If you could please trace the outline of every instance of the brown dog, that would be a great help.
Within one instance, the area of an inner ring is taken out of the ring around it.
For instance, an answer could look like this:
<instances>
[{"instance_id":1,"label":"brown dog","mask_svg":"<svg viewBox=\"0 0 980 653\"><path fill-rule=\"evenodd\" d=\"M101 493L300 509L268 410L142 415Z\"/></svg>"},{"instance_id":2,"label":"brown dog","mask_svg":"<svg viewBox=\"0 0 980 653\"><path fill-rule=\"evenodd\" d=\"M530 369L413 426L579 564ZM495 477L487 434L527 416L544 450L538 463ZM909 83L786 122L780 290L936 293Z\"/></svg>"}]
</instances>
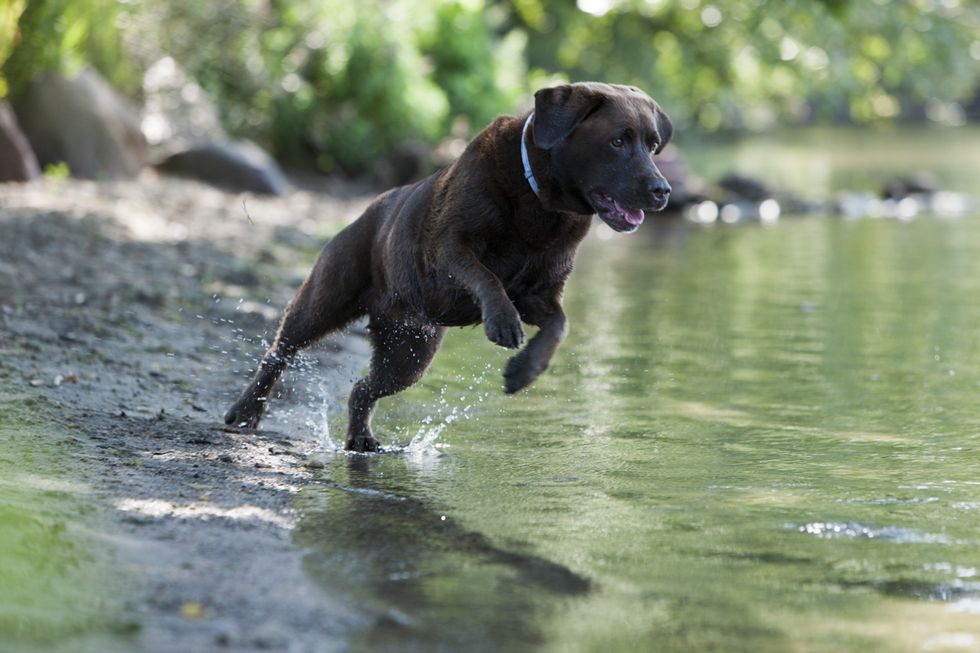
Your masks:
<instances>
[{"instance_id":1,"label":"brown dog","mask_svg":"<svg viewBox=\"0 0 980 653\"><path fill-rule=\"evenodd\" d=\"M362 452L379 449L369 426L376 401L405 389L420 379L438 348L446 327L483 323L489 340L506 348L518 348L524 340L522 321L540 328L526 347L508 361L504 374L506 392L513 393L527 386L545 370L568 329L560 301L577 247L587 233L594 213L617 232L633 232L644 219L644 210L662 210L671 189L652 161L672 136L671 122L655 101L635 87L582 82L538 90L533 113L522 118L499 117L478 135L455 163L418 182L388 191L371 204L365 213L324 246L313 269L286 310L274 342L262 360L253 381L227 413L225 423L254 428L260 420L273 385L297 350L367 314L374 349L369 375L356 383L350 395L346 449Z\"/></svg>"}]
</instances>

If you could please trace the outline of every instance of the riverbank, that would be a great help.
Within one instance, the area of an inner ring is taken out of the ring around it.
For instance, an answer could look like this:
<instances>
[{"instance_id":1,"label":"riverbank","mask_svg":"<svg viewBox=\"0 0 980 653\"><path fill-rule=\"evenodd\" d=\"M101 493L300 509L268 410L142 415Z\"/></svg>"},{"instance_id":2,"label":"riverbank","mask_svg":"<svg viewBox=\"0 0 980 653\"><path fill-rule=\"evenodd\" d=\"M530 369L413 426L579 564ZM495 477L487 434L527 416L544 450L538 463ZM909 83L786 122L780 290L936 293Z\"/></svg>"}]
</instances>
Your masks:
<instances>
[{"instance_id":1,"label":"riverbank","mask_svg":"<svg viewBox=\"0 0 980 653\"><path fill-rule=\"evenodd\" d=\"M57 616L15 612L5 636L23 650L135 648L142 651L269 650L333 650L340 634L358 621L353 611L312 584L302 570L302 553L292 543L292 496L311 476L305 457L322 442L324 415L343 393L366 362L368 347L358 330L331 339L311 353L283 389L280 407L261 434L241 435L225 431L221 413L244 384L279 316L323 240L360 212L365 200L299 191L279 200L245 199L190 182L151 178L126 183L55 181L0 186L0 387L14 400L4 412L6 433L22 433L26 418L44 416L32 431L43 458L6 436L0 455L19 474L6 485L45 485L44 475L56 465L62 493L86 508L26 516L22 540L29 544L35 526L67 529L72 546L92 547L106 576L98 587L119 597L103 606L110 616L86 615L64 626ZM68 615L82 602L98 600L79 591L58 607ZM81 554L73 565L94 566L93 557ZM27 553L25 567L44 564Z\"/></svg>"}]
</instances>

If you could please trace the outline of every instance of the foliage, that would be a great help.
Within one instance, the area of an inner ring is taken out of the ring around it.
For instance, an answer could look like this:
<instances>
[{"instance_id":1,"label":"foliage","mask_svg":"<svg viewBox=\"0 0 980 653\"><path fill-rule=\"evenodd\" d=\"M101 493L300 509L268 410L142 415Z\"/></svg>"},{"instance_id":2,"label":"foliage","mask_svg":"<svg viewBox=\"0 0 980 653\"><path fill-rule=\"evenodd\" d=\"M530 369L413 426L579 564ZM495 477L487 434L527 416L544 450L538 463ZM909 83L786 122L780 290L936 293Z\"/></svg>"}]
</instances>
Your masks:
<instances>
[{"instance_id":1,"label":"foliage","mask_svg":"<svg viewBox=\"0 0 980 653\"><path fill-rule=\"evenodd\" d=\"M291 161L312 158L321 169L362 172L374 161L412 138L434 143L448 134L457 118L479 127L499 112L509 109L528 92L519 33L499 37L502 14L493 19L480 0L392 0L382 5L333 0L311 3L277 0L258 8L248 0L218 0L206 4L191 0L145 0L138 5L130 39L141 44L145 66L163 54L172 56L213 96L230 131L251 136L271 146L279 157Z\"/></svg>"},{"instance_id":2,"label":"foliage","mask_svg":"<svg viewBox=\"0 0 980 653\"><path fill-rule=\"evenodd\" d=\"M762 128L780 119L847 118L860 122L898 117L927 102L965 100L980 91L980 12L975 3L925 0L879 0L849 3L842 0L768 2L745 0L579 0L577 7L544 0L514 0L516 24L529 31L528 64L563 70L573 79L606 78L642 86L666 105L683 126L692 124L706 131L727 127Z\"/></svg>"},{"instance_id":3,"label":"foliage","mask_svg":"<svg viewBox=\"0 0 980 653\"><path fill-rule=\"evenodd\" d=\"M448 114L447 99L431 79L413 40L417 27L411 20L411 2L391 3L386 12L364 11L363 6L350 7L349 25L341 26L334 22L322 48L310 48L304 43L301 51L308 60L302 71L286 73L300 76L300 84L307 84L317 100L310 103L308 135L317 154L320 168L329 168L335 165L361 170L381 155L397 146L399 142L411 137L435 140L445 133L443 126Z\"/></svg>"},{"instance_id":4,"label":"foliage","mask_svg":"<svg viewBox=\"0 0 980 653\"><path fill-rule=\"evenodd\" d=\"M71 176L69 165L63 161L58 163L48 164L44 167L43 175L50 179L67 179Z\"/></svg>"},{"instance_id":5,"label":"foliage","mask_svg":"<svg viewBox=\"0 0 980 653\"><path fill-rule=\"evenodd\" d=\"M504 14L500 11L483 12L478 3L445 2L436 8L433 24L420 33L420 45L422 54L430 59L433 65L432 76L437 85L446 93L451 115L464 116L476 127L487 124L503 110L513 107L520 99L526 71L523 61L524 34L520 31L511 31L503 41L497 42L496 33L500 28Z\"/></svg>"},{"instance_id":6,"label":"foliage","mask_svg":"<svg viewBox=\"0 0 980 653\"><path fill-rule=\"evenodd\" d=\"M0 0L0 97L9 94L16 95L27 81L48 70L57 70L71 75L87 64L101 69L114 84L126 91L133 92L138 89L139 71L132 66L123 49L123 41L119 21L121 4L116 0Z\"/></svg>"},{"instance_id":7,"label":"foliage","mask_svg":"<svg viewBox=\"0 0 980 653\"><path fill-rule=\"evenodd\" d=\"M0 5L0 63L6 60L14 44L14 38L17 31L17 22L24 8L25 0L11 0ZM0 99L8 94L8 86L5 77L0 73Z\"/></svg>"},{"instance_id":8,"label":"foliage","mask_svg":"<svg viewBox=\"0 0 980 653\"><path fill-rule=\"evenodd\" d=\"M70 71L91 64L127 93L138 96L140 72L163 56L171 56L214 98L229 132L261 141L283 160L314 162L320 169L360 173L410 140L436 143L450 134L468 136L499 113L517 110L536 86L555 79L598 79L640 85L665 105L679 126L707 131L736 127L763 128L778 121L846 119L860 122L907 117L925 108L931 116L954 123L963 117L957 102L975 98L980 90L980 13L975 4L950 0L878 0L853 4L840 0L769 2L762 0L453 0L389 0L374 2L275 0L0 0L0 96L47 68Z\"/></svg>"}]
</instances>

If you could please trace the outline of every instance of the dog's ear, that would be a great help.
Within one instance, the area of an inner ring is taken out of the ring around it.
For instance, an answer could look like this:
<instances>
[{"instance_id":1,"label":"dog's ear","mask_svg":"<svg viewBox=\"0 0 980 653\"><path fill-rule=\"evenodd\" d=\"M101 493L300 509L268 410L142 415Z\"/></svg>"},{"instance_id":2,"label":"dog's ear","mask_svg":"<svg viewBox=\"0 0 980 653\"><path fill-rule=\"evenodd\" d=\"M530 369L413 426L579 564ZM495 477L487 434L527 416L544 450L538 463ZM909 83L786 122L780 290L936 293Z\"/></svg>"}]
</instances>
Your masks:
<instances>
[{"instance_id":1,"label":"dog's ear","mask_svg":"<svg viewBox=\"0 0 980 653\"><path fill-rule=\"evenodd\" d=\"M673 128L672 123L667 115L656 102L654 102L656 121L659 140L659 144L654 154L659 154L669 142L673 133Z\"/></svg>"},{"instance_id":2,"label":"dog's ear","mask_svg":"<svg viewBox=\"0 0 980 653\"><path fill-rule=\"evenodd\" d=\"M604 96L583 83L575 85L564 85L538 90L535 94L535 109L533 139L536 146L543 149L550 149L565 138L590 114L601 104Z\"/></svg>"}]
</instances>

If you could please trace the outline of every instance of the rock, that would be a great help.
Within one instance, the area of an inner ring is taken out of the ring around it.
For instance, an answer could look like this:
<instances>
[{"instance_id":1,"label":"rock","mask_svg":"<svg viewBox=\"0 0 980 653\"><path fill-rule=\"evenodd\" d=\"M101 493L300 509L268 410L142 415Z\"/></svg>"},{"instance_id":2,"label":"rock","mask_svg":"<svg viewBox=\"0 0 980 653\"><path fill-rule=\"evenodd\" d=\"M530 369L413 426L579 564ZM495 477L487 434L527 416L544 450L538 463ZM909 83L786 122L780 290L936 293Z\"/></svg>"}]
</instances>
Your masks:
<instances>
[{"instance_id":1,"label":"rock","mask_svg":"<svg viewBox=\"0 0 980 653\"><path fill-rule=\"evenodd\" d=\"M911 176L897 177L889 180L884 184L881 195L885 199L892 199L899 200L914 195L933 195L941 190L939 182L935 177L928 173L921 173Z\"/></svg>"},{"instance_id":2,"label":"rock","mask_svg":"<svg viewBox=\"0 0 980 653\"><path fill-rule=\"evenodd\" d=\"M725 191L735 196L736 198L758 202L774 197L775 193L764 182L738 173L730 172L721 178L718 182L718 186Z\"/></svg>"},{"instance_id":3,"label":"rock","mask_svg":"<svg viewBox=\"0 0 980 653\"><path fill-rule=\"evenodd\" d=\"M13 111L7 103L0 101L0 182L9 181L28 181L40 176L41 172L37 159L26 138L20 129Z\"/></svg>"},{"instance_id":4,"label":"rock","mask_svg":"<svg viewBox=\"0 0 980 653\"><path fill-rule=\"evenodd\" d=\"M93 70L84 70L71 80L55 72L45 73L29 83L23 95L13 104L22 128L42 166L65 162L73 176L85 178L122 178L135 176L146 164L147 144L141 130L137 111Z\"/></svg>"},{"instance_id":5,"label":"rock","mask_svg":"<svg viewBox=\"0 0 980 653\"><path fill-rule=\"evenodd\" d=\"M194 147L172 155L156 165L158 170L165 173L195 179L236 192L253 192L258 194L283 195L289 187L279 165L264 151L253 143L246 141L222 143L210 143Z\"/></svg>"}]
</instances>

